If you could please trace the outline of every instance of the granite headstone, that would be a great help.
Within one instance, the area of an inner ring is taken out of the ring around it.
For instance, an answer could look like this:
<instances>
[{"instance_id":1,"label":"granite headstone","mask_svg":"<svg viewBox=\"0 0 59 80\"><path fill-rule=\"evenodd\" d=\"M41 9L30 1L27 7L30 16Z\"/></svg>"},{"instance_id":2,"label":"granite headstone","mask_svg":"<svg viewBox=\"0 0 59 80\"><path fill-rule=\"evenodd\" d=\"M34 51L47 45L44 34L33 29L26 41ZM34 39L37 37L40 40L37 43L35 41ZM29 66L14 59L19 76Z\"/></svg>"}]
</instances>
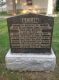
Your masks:
<instances>
[{"instance_id":1,"label":"granite headstone","mask_svg":"<svg viewBox=\"0 0 59 80\"><path fill-rule=\"evenodd\" d=\"M42 53L51 52L52 37L53 32L54 18L49 16L50 17L42 15L41 15L30 13L28 14L26 14L12 17L8 18L7 21L9 33L10 44L11 52L14 53Z\"/></svg>"}]
</instances>

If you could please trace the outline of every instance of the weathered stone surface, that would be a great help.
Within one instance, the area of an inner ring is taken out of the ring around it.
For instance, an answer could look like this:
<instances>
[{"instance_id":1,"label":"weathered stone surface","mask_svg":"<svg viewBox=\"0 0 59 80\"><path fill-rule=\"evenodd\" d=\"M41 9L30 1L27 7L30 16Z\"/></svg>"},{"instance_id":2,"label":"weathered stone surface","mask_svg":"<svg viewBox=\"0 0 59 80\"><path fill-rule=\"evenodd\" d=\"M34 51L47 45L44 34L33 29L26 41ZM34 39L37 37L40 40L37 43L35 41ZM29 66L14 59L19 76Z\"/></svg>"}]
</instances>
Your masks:
<instances>
[{"instance_id":1,"label":"weathered stone surface","mask_svg":"<svg viewBox=\"0 0 59 80\"><path fill-rule=\"evenodd\" d=\"M37 54L31 53L27 53L29 54L23 53L17 54L19 53L15 54L17 53L12 54L10 50L9 50L5 58L6 64L7 69L15 70L26 71L53 71L55 67L56 63L56 57L52 49L50 54L46 54L48 53L45 54L41 53L39 54L35 53Z\"/></svg>"}]
</instances>

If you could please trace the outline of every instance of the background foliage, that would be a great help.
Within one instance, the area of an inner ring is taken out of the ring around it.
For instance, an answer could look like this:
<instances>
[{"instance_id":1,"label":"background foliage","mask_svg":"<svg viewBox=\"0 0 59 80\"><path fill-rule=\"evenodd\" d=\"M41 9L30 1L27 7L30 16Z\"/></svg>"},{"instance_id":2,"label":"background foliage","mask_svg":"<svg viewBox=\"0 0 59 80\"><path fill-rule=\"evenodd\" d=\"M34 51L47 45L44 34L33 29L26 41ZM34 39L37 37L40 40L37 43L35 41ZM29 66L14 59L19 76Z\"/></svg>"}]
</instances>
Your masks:
<instances>
[{"instance_id":1,"label":"background foliage","mask_svg":"<svg viewBox=\"0 0 59 80\"><path fill-rule=\"evenodd\" d=\"M59 0L56 0L56 11L59 11Z\"/></svg>"}]
</instances>

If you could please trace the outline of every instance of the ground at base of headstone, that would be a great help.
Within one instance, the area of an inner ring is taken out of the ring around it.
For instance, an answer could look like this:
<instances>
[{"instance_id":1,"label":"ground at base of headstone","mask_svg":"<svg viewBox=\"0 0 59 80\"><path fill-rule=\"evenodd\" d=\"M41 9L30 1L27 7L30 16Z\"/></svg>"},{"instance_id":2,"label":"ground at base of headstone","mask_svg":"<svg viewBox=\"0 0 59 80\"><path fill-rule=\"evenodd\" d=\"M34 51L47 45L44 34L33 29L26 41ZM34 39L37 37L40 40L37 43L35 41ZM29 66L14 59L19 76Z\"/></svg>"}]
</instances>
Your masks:
<instances>
[{"instance_id":1,"label":"ground at base of headstone","mask_svg":"<svg viewBox=\"0 0 59 80\"><path fill-rule=\"evenodd\" d=\"M21 73L22 79L23 80L52 80L50 79L54 76L52 76L52 72L41 72L43 71L39 72L40 71L36 72L23 72Z\"/></svg>"},{"instance_id":2,"label":"ground at base of headstone","mask_svg":"<svg viewBox=\"0 0 59 80\"><path fill-rule=\"evenodd\" d=\"M37 54L29 53L31 54L19 53L20 54L15 53L11 53L10 49L5 57L5 60L7 69L12 70L26 71L54 71L56 64L56 57L53 50L51 48L51 53L49 54Z\"/></svg>"}]
</instances>

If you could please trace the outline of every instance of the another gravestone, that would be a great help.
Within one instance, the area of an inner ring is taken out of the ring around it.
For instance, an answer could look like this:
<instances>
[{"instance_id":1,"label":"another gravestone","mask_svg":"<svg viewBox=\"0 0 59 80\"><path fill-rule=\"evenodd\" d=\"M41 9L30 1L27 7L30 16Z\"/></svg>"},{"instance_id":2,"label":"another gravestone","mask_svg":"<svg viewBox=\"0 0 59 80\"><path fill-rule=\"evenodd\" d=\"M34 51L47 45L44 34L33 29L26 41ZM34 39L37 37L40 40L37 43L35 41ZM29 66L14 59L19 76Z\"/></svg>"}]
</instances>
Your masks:
<instances>
[{"instance_id":1,"label":"another gravestone","mask_svg":"<svg viewBox=\"0 0 59 80\"><path fill-rule=\"evenodd\" d=\"M8 20L7 24L8 23L9 34L10 40L10 44L11 52L14 53L46 53L46 52L50 53L51 51L51 47L52 39L53 29L54 21L53 17L51 17L40 15L30 13L30 14L21 15L9 18L8 18L7 22Z\"/></svg>"}]
</instances>

